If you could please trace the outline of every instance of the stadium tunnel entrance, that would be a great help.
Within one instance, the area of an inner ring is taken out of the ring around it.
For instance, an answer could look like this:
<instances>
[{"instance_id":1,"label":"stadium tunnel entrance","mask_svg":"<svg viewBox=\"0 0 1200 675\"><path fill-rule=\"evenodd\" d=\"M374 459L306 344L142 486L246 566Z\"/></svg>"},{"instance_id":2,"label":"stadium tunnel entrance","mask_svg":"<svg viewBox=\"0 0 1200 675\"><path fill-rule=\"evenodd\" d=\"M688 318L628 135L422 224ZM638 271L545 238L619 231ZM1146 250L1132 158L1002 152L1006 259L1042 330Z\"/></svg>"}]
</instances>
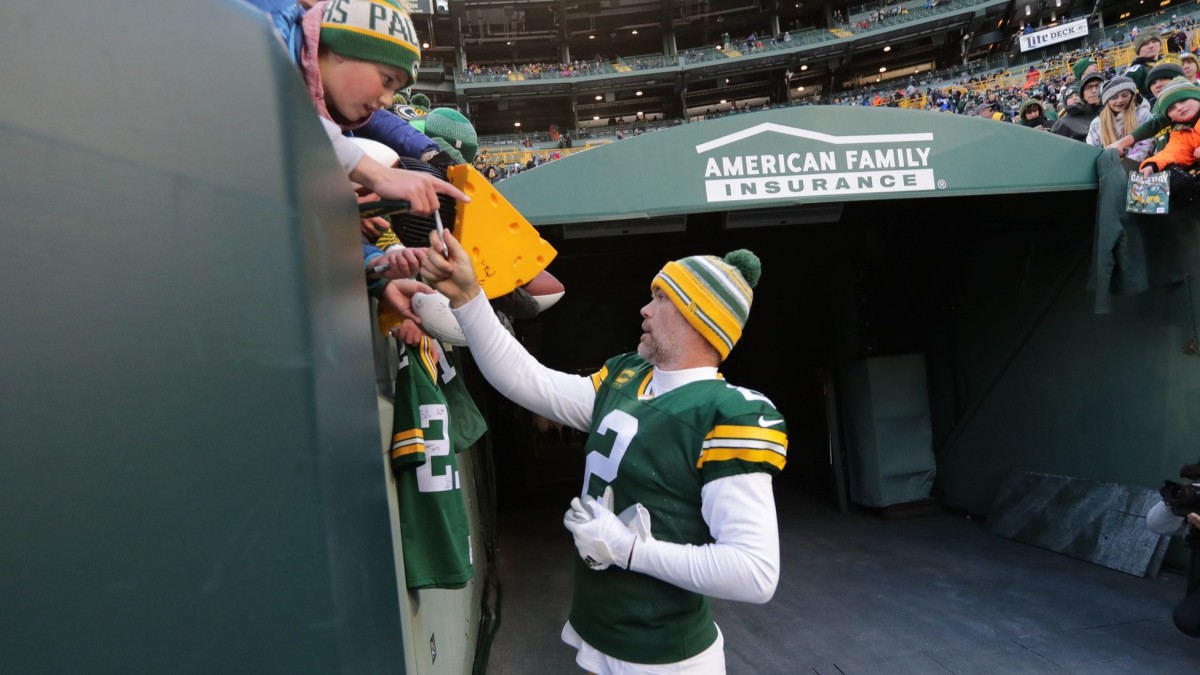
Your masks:
<instances>
[{"instance_id":1,"label":"stadium tunnel entrance","mask_svg":"<svg viewBox=\"0 0 1200 675\"><path fill-rule=\"evenodd\" d=\"M1200 375L1195 363L1176 357L1189 332L1184 288L1177 284L1120 300L1116 313L1097 315L1093 283L1097 149L1028 129L986 120L899 110L817 107L743 115L666 130L580 153L502 182L498 187L560 252L549 268L568 288L564 300L539 318L517 323L522 339L548 366L590 374L608 357L635 348L650 280L666 260L749 247L762 258L764 270L744 337L721 369L730 382L766 393L788 418L790 459L776 490L801 490L837 504L882 507L933 502L972 514L987 514L1003 476L1014 470L1053 473L1128 484L1157 485L1173 465L1194 459L1183 441L1187 416L1164 414L1196 388L1178 382L1174 367ZM512 434L493 428L501 505L542 498L559 500L578 490L584 455L582 435L518 416ZM1155 322L1137 316L1139 310L1156 312ZM1147 364L1146 349L1165 358Z\"/></svg>"}]
</instances>

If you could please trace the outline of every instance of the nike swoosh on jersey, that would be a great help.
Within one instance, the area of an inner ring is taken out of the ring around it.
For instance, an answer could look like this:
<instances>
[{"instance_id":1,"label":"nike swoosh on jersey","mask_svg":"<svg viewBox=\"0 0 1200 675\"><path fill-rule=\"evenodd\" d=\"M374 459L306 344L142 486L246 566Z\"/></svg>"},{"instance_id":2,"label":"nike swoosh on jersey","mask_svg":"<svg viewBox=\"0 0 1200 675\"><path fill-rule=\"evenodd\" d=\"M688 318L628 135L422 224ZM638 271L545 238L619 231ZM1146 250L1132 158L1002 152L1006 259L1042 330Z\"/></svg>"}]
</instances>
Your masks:
<instances>
[{"instance_id":1,"label":"nike swoosh on jersey","mask_svg":"<svg viewBox=\"0 0 1200 675\"><path fill-rule=\"evenodd\" d=\"M762 427L771 427L781 423L785 420L782 419L768 420L764 417L760 416L758 420L758 424Z\"/></svg>"}]
</instances>

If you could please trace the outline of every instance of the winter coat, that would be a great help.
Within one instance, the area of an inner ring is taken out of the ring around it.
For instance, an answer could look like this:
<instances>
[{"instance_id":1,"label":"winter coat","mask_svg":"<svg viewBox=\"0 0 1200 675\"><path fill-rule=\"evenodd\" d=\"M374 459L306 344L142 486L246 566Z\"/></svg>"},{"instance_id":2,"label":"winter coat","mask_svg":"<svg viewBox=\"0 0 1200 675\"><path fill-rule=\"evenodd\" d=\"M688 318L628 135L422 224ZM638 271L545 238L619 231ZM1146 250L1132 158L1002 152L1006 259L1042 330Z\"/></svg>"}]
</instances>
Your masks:
<instances>
[{"instance_id":1,"label":"winter coat","mask_svg":"<svg viewBox=\"0 0 1200 675\"><path fill-rule=\"evenodd\" d=\"M1176 124L1172 126L1167 145L1159 152L1147 158L1140 164L1139 168L1153 167L1155 171L1161 171L1173 164L1191 168L1196 162L1194 152L1200 145L1200 121L1194 121L1190 123Z\"/></svg>"},{"instance_id":2,"label":"winter coat","mask_svg":"<svg viewBox=\"0 0 1200 675\"><path fill-rule=\"evenodd\" d=\"M1080 102L1067 107L1064 113L1053 125L1050 132L1081 141L1086 140L1091 121L1097 117L1098 109L1084 102Z\"/></svg>"},{"instance_id":3,"label":"winter coat","mask_svg":"<svg viewBox=\"0 0 1200 675\"><path fill-rule=\"evenodd\" d=\"M1128 150L1125 155L1129 159L1140 162L1155 151L1153 138L1135 142ZM1104 148L1100 131L1101 117L1097 116L1090 124L1086 141L1093 146ZM1136 118L1139 126L1152 120L1150 112L1138 106L1136 110ZM1131 132L1124 128L1122 117L1115 117L1114 126L1118 139Z\"/></svg>"},{"instance_id":4,"label":"winter coat","mask_svg":"<svg viewBox=\"0 0 1200 675\"><path fill-rule=\"evenodd\" d=\"M365 124L354 130L354 135L383 143L404 157L417 158L431 150L437 151L438 147L436 143L412 126L405 120L388 111L378 109ZM302 65L302 48L304 41L302 19L307 10L297 2L275 10L270 13L272 23L283 42L293 63L299 67Z\"/></svg>"}]
</instances>

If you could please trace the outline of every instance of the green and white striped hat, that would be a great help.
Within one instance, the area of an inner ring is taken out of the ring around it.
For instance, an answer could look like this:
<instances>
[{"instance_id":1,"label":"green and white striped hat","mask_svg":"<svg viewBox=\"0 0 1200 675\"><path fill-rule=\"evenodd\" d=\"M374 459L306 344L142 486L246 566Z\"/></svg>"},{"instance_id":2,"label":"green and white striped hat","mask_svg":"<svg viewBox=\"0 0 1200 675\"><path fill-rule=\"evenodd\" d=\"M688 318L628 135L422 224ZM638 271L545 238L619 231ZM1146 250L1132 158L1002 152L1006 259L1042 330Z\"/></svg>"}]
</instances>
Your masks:
<instances>
[{"instance_id":1,"label":"green and white striped hat","mask_svg":"<svg viewBox=\"0 0 1200 675\"><path fill-rule=\"evenodd\" d=\"M761 275L761 262L755 254L745 249L738 249L721 258L714 256L693 256L667 263L652 281L651 288L662 290L694 329L717 350L722 361L726 358L741 336L752 304L753 290Z\"/></svg>"},{"instance_id":2,"label":"green and white striped hat","mask_svg":"<svg viewBox=\"0 0 1200 675\"><path fill-rule=\"evenodd\" d=\"M1158 94L1153 110L1154 115L1166 115L1172 104L1185 99L1195 99L1200 100L1200 87L1182 77L1176 77Z\"/></svg>"},{"instance_id":3,"label":"green and white striped hat","mask_svg":"<svg viewBox=\"0 0 1200 675\"><path fill-rule=\"evenodd\" d=\"M321 19L320 43L339 55L399 67L410 77L407 86L415 82L421 54L416 30L408 14L390 1L380 0L328 0Z\"/></svg>"}]
</instances>

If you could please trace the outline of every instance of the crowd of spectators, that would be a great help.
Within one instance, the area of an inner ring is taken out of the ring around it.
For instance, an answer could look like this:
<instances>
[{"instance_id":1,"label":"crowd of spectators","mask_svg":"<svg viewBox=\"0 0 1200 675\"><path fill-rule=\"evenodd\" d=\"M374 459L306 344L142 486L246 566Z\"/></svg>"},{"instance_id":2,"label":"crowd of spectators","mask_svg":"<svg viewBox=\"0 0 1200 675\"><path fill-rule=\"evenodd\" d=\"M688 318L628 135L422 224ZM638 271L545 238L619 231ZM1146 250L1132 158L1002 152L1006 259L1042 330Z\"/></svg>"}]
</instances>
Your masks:
<instances>
[{"instance_id":1,"label":"crowd of spectators","mask_svg":"<svg viewBox=\"0 0 1200 675\"><path fill-rule=\"evenodd\" d=\"M481 66L477 64L471 64L464 70L456 74L460 82L490 81L512 79L534 80L552 78L576 77L616 72L613 66L600 55L591 60L579 60L568 63L532 63L521 65L499 65Z\"/></svg>"},{"instance_id":2,"label":"crowd of spectators","mask_svg":"<svg viewBox=\"0 0 1200 675\"><path fill-rule=\"evenodd\" d=\"M1195 85L1200 61L1194 53L1200 49L1200 29L1195 16L1171 17L1154 25L1132 26L1120 34L1053 55L1035 63L949 79L938 79L931 73L918 83L914 77L898 86L779 102L735 103L726 110L709 110L693 119L705 119L778 107L814 104L901 107L949 114L974 115L1040 129L1103 147L1120 147L1126 159L1136 164L1165 147L1168 136L1160 127L1146 137L1148 127L1168 118L1167 111L1153 108L1161 92L1176 78ZM761 40L753 34L739 44L726 34L729 46L756 50ZM509 174L535 167L542 162L528 162ZM616 140L633 134L620 127ZM593 134L580 128L577 139ZM613 136L611 128L600 135ZM1190 101L1190 90L1181 90Z\"/></svg>"},{"instance_id":3,"label":"crowd of spectators","mask_svg":"<svg viewBox=\"0 0 1200 675\"><path fill-rule=\"evenodd\" d=\"M600 54L591 59L562 63L495 64L489 65L472 64L455 74L457 81L465 83L518 79L527 80L573 77L613 73L623 70L643 70L736 57L842 38L854 33L877 30L897 20L919 19L953 3L968 6L985 0L928 0L911 11L908 6L887 0L849 24L839 9L835 11L832 24L826 29L794 23L778 34L764 35L753 32L743 37L735 37L726 32L722 34L718 45L690 47L680 52L680 56L654 55L606 58ZM803 40L792 33L801 30Z\"/></svg>"},{"instance_id":4,"label":"crowd of spectators","mask_svg":"<svg viewBox=\"0 0 1200 675\"><path fill-rule=\"evenodd\" d=\"M1135 82L1141 102L1150 103L1154 100L1146 86L1146 79L1160 62L1175 63L1179 74L1194 82L1198 59L1191 51L1179 50L1179 44L1194 50L1200 47L1200 35L1193 16L1131 31L1128 40L1096 45L1084 45L1077 49L1052 56L1019 70L1003 69L946 82L921 86L912 79L899 86L824 97L818 103L841 105L863 105L914 108L950 113L982 115L1010 122L1020 122L1022 108L1032 99L1053 122L1068 106L1066 95L1084 93L1071 90L1071 85L1080 85L1083 72L1077 65L1094 68L1099 73L1101 86L1118 76L1128 76ZM1175 72L1169 67L1160 73Z\"/></svg>"},{"instance_id":5,"label":"crowd of spectators","mask_svg":"<svg viewBox=\"0 0 1200 675\"><path fill-rule=\"evenodd\" d=\"M890 18L894 18L911 14L905 5L892 5L870 10L863 18L856 23L857 28L864 30L870 30L883 21ZM937 6L934 0L926 0L924 9L931 9Z\"/></svg>"}]
</instances>

